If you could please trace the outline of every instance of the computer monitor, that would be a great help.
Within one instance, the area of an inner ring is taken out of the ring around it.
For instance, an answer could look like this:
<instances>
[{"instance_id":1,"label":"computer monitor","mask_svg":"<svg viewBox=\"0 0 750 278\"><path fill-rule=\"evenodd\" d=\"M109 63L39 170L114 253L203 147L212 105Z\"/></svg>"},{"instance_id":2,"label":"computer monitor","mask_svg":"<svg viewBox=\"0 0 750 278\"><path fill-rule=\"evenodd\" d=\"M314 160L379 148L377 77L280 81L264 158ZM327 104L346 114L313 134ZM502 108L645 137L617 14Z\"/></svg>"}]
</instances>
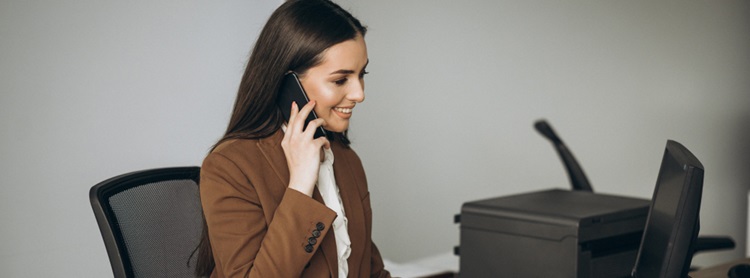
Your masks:
<instances>
[{"instance_id":1,"label":"computer monitor","mask_svg":"<svg viewBox=\"0 0 750 278\"><path fill-rule=\"evenodd\" d=\"M699 214L704 173L703 167L699 160L687 149L679 143L668 140L658 176L641 243L631 277L650 277L683 278L687 276L692 257L692 243L697 236L699 229Z\"/></svg>"}]
</instances>

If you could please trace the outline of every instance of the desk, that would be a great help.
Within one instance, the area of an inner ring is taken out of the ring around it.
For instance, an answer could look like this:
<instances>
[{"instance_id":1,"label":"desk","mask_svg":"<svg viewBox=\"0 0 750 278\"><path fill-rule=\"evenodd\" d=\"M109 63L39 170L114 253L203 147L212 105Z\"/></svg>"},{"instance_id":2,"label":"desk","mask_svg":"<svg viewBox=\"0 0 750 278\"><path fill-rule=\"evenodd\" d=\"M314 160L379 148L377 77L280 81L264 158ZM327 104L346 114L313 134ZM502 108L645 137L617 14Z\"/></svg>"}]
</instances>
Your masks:
<instances>
[{"instance_id":1,"label":"desk","mask_svg":"<svg viewBox=\"0 0 750 278\"><path fill-rule=\"evenodd\" d=\"M730 268L735 265L743 263L750 264L750 258L746 258L719 265L698 270L699 271L690 272L689 275L693 278L724 278L728 277L727 274Z\"/></svg>"},{"instance_id":2,"label":"desk","mask_svg":"<svg viewBox=\"0 0 750 278\"><path fill-rule=\"evenodd\" d=\"M406 265L398 265L392 262L385 260L387 269L391 270L388 266L392 267L394 271L392 274L405 277L449 278L456 277L458 272L458 256L453 255L451 251L445 253L436 255L418 260ZM750 264L750 258L745 258L722 264L705 268L688 273L693 278L727 278L728 271L732 266L743 263ZM433 271L424 272L419 275L413 276L414 272L408 272L400 273L401 269L408 265L409 270L417 266L420 270L428 269Z\"/></svg>"}]
</instances>

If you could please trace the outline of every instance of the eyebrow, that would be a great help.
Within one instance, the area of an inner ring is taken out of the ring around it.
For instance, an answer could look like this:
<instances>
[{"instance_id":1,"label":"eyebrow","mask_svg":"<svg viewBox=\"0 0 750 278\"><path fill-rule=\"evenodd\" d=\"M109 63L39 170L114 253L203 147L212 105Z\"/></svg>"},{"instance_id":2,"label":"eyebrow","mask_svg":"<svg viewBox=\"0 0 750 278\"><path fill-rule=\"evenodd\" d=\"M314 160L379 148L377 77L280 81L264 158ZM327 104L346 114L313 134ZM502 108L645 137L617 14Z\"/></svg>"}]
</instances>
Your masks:
<instances>
[{"instance_id":1,"label":"eyebrow","mask_svg":"<svg viewBox=\"0 0 750 278\"><path fill-rule=\"evenodd\" d=\"M330 75L341 74L352 74L356 71L348 69L347 69L341 69L330 73ZM363 67L362 70L364 70L367 66L369 63L369 58L366 63Z\"/></svg>"}]
</instances>

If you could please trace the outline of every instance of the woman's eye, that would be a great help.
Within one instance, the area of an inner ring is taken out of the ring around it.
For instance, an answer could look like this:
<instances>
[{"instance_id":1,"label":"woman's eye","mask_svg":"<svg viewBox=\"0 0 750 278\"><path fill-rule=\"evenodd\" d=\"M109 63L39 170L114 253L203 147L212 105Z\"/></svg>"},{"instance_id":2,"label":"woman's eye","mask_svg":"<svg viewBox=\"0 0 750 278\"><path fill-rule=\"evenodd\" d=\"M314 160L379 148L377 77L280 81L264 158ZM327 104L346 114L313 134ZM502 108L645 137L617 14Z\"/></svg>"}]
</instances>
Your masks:
<instances>
[{"instance_id":1,"label":"woman's eye","mask_svg":"<svg viewBox=\"0 0 750 278\"><path fill-rule=\"evenodd\" d=\"M359 76L360 78L364 78L365 75L370 73L366 71L362 71Z\"/></svg>"},{"instance_id":2,"label":"woman's eye","mask_svg":"<svg viewBox=\"0 0 750 278\"><path fill-rule=\"evenodd\" d=\"M345 78L344 78L334 81L335 84L340 86L345 84L347 81L347 79Z\"/></svg>"}]
</instances>

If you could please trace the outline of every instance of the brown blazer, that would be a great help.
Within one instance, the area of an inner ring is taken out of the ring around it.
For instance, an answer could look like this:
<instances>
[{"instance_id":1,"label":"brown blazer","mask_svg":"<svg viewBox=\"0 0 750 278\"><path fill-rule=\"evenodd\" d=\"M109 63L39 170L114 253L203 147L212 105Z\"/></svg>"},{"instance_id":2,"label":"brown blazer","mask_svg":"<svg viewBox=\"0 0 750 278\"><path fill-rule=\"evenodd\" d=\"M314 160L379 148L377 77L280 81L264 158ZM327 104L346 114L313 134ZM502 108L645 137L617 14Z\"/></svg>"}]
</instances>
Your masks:
<instances>
[{"instance_id":1,"label":"brown blazer","mask_svg":"<svg viewBox=\"0 0 750 278\"><path fill-rule=\"evenodd\" d=\"M289 173L284 153L280 145L284 133L280 130L268 138L256 140L231 140L224 142L205 158L201 170L200 193L216 267L210 277L338 277L336 245L333 232L328 232L336 214L324 205L317 187L312 198L292 189L288 189ZM351 243L351 254L348 259L349 277L391 277L384 267L378 250L371 240L371 225L372 217L369 193L364 171L360 159L353 150L338 143L331 143L334 156L334 173L348 220L348 227Z\"/></svg>"}]
</instances>

